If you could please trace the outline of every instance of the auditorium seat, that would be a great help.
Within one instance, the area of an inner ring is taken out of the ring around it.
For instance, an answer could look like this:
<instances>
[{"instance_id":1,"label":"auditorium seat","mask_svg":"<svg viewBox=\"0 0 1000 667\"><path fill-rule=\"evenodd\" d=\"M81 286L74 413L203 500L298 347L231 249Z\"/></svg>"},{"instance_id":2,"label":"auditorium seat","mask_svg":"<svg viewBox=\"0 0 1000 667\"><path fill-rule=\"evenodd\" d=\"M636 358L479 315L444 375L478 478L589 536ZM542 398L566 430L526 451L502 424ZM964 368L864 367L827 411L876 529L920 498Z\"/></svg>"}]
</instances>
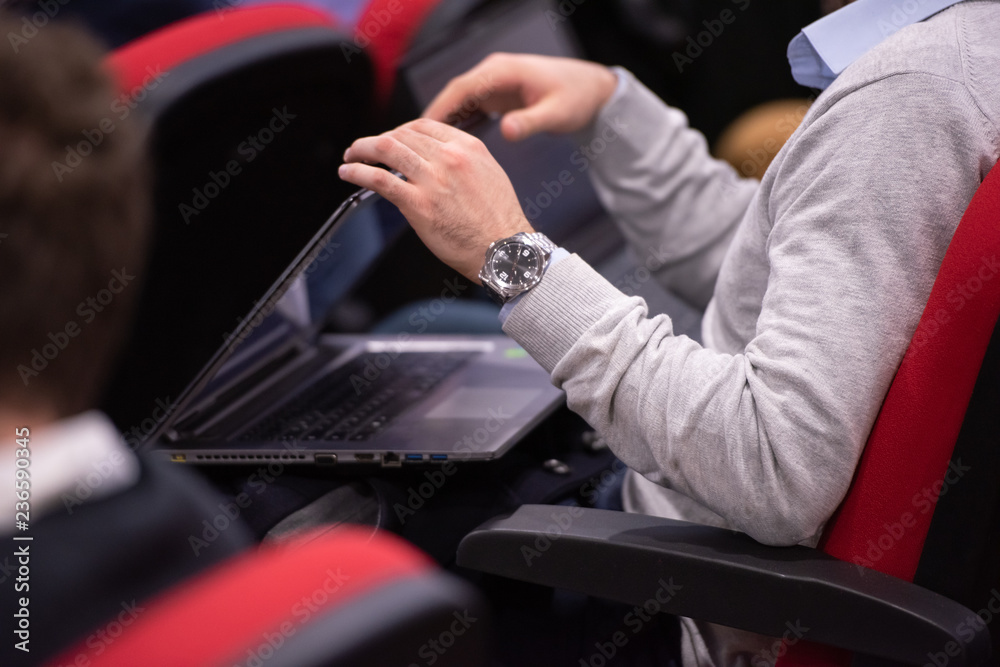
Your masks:
<instances>
[{"instance_id":1,"label":"auditorium seat","mask_svg":"<svg viewBox=\"0 0 1000 667\"><path fill-rule=\"evenodd\" d=\"M739 532L640 515L577 509L571 521L555 522L552 507L530 505L483 525L464 539L459 551L458 564L476 570L638 605L649 597L649 583L668 575L684 589L663 606L664 611L781 638L772 653L779 666L850 666L853 654L902 664L981 665L1000 653L1000 630L987 627L1000 613L1000 447L996 447L1000 424L1000 304L1000 224L1000 167L994 167L974 196L948 248L925 309L872 430L847 497L827 525L818 549L765 547ZM809 629L800 636L790 631L788 623ZM539 553L538 558L525 559L525 548Z\"/></svg>"},{"instance_id":2,"label":"auditorium seat","mask_svg":"<svg viewBox=\"0 0 1000 667\"><path fill-rule=\"evenodd\" d=\"M162 28L116 50L108 57L108 66L117 74L123 95L117 102L124 113L142 113L150 127L149 150L154 173L154 232L131 340L126 344L102 406L121 428L139 422L149 412L148 396L177 398L238 323L219 303L238 303L244 314L261 298L354 187L337 177L344 150L356 138L372 132L374 101L372 65L364 54L345 60L344 50L354 43L349 31L324 12L294 5L276 3L208 12ZM209 349L178 349L177 342L199 338L195 331L215 331ZM174 362L166 366L148 352L154 349Z\"/></svg>"},{"instance_id":3,"label":"auditorium seat","mask_svg":"<svg viewBox=\"0 0 1000 667\"><path fill-rule=\"evenodd\" d=\"M347 528L276 547L264 547L226 562L149 601L142 603L122 632L96 650L86 645L73 646L48 666L73 665L82 655L91 667L169 667L188 666L211 667L330 667L334 666L432 664L442 667L473 667L485 665L489 620L477 594L466 584L437 570L428 557L403 541L388 534L369 535L368 531Z\"/></svg>"}]
</instances>

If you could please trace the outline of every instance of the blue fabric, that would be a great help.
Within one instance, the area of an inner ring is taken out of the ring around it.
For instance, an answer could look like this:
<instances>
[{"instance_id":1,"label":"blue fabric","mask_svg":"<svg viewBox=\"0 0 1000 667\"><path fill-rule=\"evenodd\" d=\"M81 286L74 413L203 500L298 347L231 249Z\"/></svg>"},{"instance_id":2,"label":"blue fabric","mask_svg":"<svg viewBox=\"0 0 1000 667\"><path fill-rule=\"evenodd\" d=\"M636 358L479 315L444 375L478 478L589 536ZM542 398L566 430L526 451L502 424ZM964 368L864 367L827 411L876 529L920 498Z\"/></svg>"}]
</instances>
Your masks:
<instances>
[{"instance_id":1,"label":"blue fabric","mask_svg":"<svg viewBox=\"0 0 1000 667\"><path fill-rule=\"evenodd\" d=\"M510 313L525 294L522 293L503 306L500 311L499 315L499 319L502 327ZM550 257L546 271L563 259L569 257L570 253L566 250L560 247L555 250Z\"/></svg>"},{"instance_id":2,"label":"blue fabric","mask_svg":"<svg viewBox=\"0 0 1000 667\"><path fill-rule=\"evenodd\" d=\"M320 323L331 308L342 300L366 273L383 252L387 244L380 224L381 214L377 207L371 206L358 209L345 219L334 235L305 270L309 296L311 320Z\"/></svg>"},{"instance_id":3,"label":"blue fabric","mask_svg":"<svg viewBox=\"0 0 1000 667\"><path fill-rule=\"evenodd\" d=\"M36 14L41 11L56 20L80 21L111 50L159 28L191 16L217 9L213 2L223 2L222 8L240 0L74 0L48 4L49 9L29 0L6 3L7 8L27 14Z\"/></svg>"},{"instance_id":4,"label":"blue fabric","mask_svg":"<svg viewBox=\"0 0 1000 667\"><path fill-rule=\"evenodd\" d=\"M788 57L794 79L802 85L823 90L852 63L900 29L921 21L961 1L961 0L858 0L809 25L789 43Z\"/></svg>"},{"instance_id":5,"label":"blue fabric","mask_svg":"<svg viewBox=\"0 0 1000 667\"><path fill-rule=\"evenodd\" d=\"M501 335L503 332L497 320L498 309L493 302L464 298L446 302L438 298L409 303L387 316L372 329L370 333L381 334L406 333L410 335L433 334Z\"/></svg>"},{"instance_id":6,"label":"blue fabric","mask_svg":"<svg viewBox=\"0 0 1000 667\"><path fill-rule=\"evenodd\" d=\"M362 13L369 3L369 0L298 0L297 4L309 5L325 11L333 16L344 24L351 26L357 25ZM276 0L248 0L245 4L271 4Z\"/></svg>"}]
</instances>

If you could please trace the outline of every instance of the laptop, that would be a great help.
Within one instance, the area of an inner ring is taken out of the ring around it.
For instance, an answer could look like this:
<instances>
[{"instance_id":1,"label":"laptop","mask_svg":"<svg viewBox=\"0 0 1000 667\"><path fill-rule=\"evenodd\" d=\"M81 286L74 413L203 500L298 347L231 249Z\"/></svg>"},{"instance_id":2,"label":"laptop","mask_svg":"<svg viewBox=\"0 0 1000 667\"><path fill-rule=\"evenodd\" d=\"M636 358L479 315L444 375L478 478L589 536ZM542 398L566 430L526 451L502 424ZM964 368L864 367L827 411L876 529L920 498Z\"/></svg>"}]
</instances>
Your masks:
<instances>
[{"instance_id":1,"label":"laptop","mask_svg":"<svg viewBox=\"0 0 1000 667\"><path fill-rule=\"evenodd\" d=\"M157 451L180 463L244 463L255 459L322 464L377 463L382 465L453 460L486 460L500 456L563 401L562 393L552 387L547 374L511 341L503 337L342 336L321 333L316 321L347 294L406 223L390 204L364 191L353 196L317 231L305 221L260 221L245 212L219 216L212 225L186 225L146 282L155 299L140 304L139 323L104 406L131 445L156 443ZM481 49L536 50L548 43L553 55L573 55L577 50L562 31L552 31L542 13L525 5L515 12L491 17L459 39L447 39L414 55L403 69L405 78L423 103L453 75L486 54ZM520 199L537 194L542 181L573 165L574 144L567 138L543 136L514 145L503 140L494 121L475 132L508 167ZM578 173L571 197L560 197L533 221L537 228L593 261L612 245L591 218L600 209L585 173ZM193 259L197 272L162 269L180 254ZM576 238L581 233L594 235L592 244ZM213 214L225 203L212 202Z\"/></svg>"},{"instance_id":2,"label":"laptop","mask_svg":"<svg viewBox=\"0 0 1000 667\"><path fill-rule=\"evenodd\" d=\"M510 339L500 336L345 335L324 333L301 306L308 301L307 278L325 264L338 264L366 254L364 231L378 225L380 196L363 189L346 200L219 346L215 354L167 411L169 415L148 436L158 454L178 463L243 464L259 461L326 465L371 464L392 467L408 464L490 460L500 456L564 402L564 393L552 386L547 373Z\"/></svg>"}]
</instances>

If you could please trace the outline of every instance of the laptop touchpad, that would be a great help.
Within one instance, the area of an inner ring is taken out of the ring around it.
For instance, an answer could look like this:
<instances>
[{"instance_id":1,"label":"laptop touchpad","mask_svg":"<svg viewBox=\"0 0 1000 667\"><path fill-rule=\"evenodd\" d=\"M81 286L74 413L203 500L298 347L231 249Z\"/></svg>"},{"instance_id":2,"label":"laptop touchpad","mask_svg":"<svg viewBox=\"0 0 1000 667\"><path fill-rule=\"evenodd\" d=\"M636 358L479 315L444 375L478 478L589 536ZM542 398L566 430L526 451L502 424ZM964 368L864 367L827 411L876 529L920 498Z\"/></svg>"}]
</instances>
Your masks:
<instances>
[{"instance_id":1,"label":"laptop touchpad","mask_svg":"<svg viewBox=\"0 0 1000 667\"><path fill-rule=\"evenodd\" d=\"M541 392L537 389L527 389L463 387L450 395L426 414L427 419L485 419L491 416L496 416L498 412L511 417L517 415L521 410L530 405Z\"/></svg>"}]
</instances>

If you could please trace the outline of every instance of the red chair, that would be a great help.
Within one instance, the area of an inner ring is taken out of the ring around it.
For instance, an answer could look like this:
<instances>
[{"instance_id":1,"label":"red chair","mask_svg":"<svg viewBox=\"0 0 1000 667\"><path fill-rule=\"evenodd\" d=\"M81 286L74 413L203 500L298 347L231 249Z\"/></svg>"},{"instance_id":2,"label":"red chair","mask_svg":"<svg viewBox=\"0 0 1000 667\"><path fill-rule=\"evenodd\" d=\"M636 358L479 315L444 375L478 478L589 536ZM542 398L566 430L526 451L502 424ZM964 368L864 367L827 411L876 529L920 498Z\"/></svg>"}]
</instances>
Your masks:
<instances>
[{"instance_id":1,"label":"red chair","mask_svg":"<svg viewBox=\"0 0 1000 667\"><path fill-rule=\"evenodd\" d=\"M433 58L442 47L458 36L464 36L471 25L479 22L492 23L507 10L517 7L540 14L550 8L549 4L532 0L406 0L370 0L360 15L355 27L355 46L362 46L372 60L375 72L377 97L384 114L382 125L387 128L400 124L420 115L423 109L407 82L400 75L405 68L429 56ZM465 69L475 65L475 61L463 62Z\"/></svg>"},{"instance_id":2,"label":"red chair","mask_svg":"<svg viewBox=\"0 0 1000 667\"><path fill-rule=\"evenodd\" d=\"M142 113L150 126L149 147L154 172L154 236L133 333L103 404L120 425L137 424L145 401L154 395L177 397L235 325L219 305L233 303L245 312L293 260L353 186L341 182L335 173L348 143L367 132L373 104L372 73L367 57L344 58L352 38L323 13L288 4L207 13L163 28L117 50L107 60L121 84L120 113ZM438 664L482 664L486 620L475 596L467 587L435 571L428 559L397 539L348 531L289 548L267 549L229 561L146 603L124 633L96 649L84 643L63 653L52 665L297 665L406 664L433 659ZM186 329L215 330L210 349L177 349L177 340L187 340ZM150 348L172 361L166 365L151 359Z\"/></svg>"},{"instance_id":3,"label":"red chair","mask_svg":"<svg viewBox=\"0 0 1000 667\"><path fill-rule=\"evenodd\" d=\"M476 594L467 585L436 570L430 559L403 541L384 533L371 537L366 531L348 529L279 547L263 548L225 563L146 603L120 635L96 648L84 643L66 651L49 666L86 664L96 667L162 667L256 665L305 667L335 665L403 665L415 663L474 667L485 664L488 619Z\"/></svg>"},{"instance_id":4,"label":"red chair","mask_svg":"<svg viewBox=\"0 0 1000 667\"><path fill-rule=\"evenodd\" d=\"M117 50L107 60L118 76L125 95L115 103L126 113L143 114L150 124L150 154L154 171L154 235L131 339L123 351L102 407L125 430L147 417L154 398L178 397L236 325L234 307L245 314L268 290L354 187L336 175L347 145L372 131L374 101L372 67L366 55L344 58L354 39L325 13L293 5L262 5L204 14L167 26ZM213 339L196 349L178 344L211 330ZM156 355L170 357L172 364L157 363Z\"/></svg>"},{"instance_id":5,"label":"red chair","mask_svg":"<svg viewBox=\"0 0 1000 667\"><path fill-rule=\"evenodd\" d=\"M129 92L148 83L148 68L154 66L158 70L170 71L187 62L216 50L254 38L310 27L335 28L336 24L328 15L312 9L287 5L263 5L246 9L230 10L223 14L212 12L189 18L154 31L118 48L108 57L108 65L118 74L120 86L123 91Z\"/></svg>"},{"instance_id":6,"label":"red chair","mask_svg":"<svg viewBox=\"0 0 1000 667\"><path fill-rule=\"evenodd\" d=\"M992 654L1000 657L1000 631L989 631L989 624L1000 615L1000 409L1000 263L1000 166L993 168L973 198L949 246L920 323L886 397L846 499L826 527L819 549L766 547L737 532L638 515L581 509L568 525L556 525L551 507L524 506L508 517L492 520L466 537L459 550L458 564L477 570L637 605L649 599L649 583L668 575L684 589L661 607L663 611L786 639L771 654L783 666L849 665L854 653L904 664L983 665ZM543 554L527 563L520 549L546 546ZM807 628L803 638L790 633L789 624Z\"/></svg>"},{"instance_id":7,"label":"red chair","mask_svg":"<svg viewBox=\"0 0 1000 667\"><path fill-rule=\"evenodd\" d=\"M376 87L379 98L384 102L388 101L395 86L398 67L431 13L440 5L448 5L447 0L411 0L404 2L397 0L370 0L361 13L355 27L355 44L364 48L372 59L377 82Z\"/></svg>"}]
</instances>

